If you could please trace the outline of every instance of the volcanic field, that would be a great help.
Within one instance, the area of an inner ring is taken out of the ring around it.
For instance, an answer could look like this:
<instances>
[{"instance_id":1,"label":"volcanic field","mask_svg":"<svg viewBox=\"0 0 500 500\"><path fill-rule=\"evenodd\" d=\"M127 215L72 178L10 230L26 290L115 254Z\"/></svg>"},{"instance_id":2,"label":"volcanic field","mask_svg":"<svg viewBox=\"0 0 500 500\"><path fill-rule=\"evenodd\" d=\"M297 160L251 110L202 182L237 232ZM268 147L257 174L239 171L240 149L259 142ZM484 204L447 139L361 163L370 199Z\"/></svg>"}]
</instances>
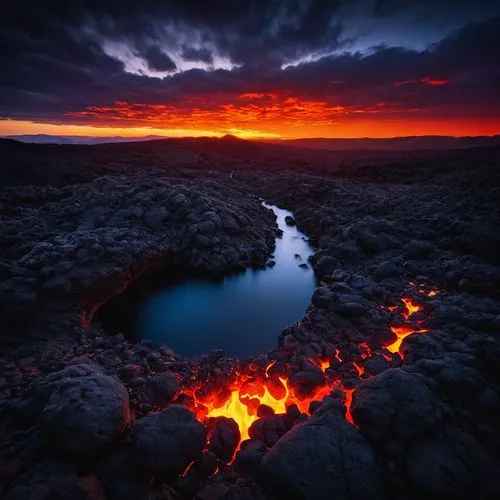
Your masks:
<instances>
[{"instance_id":1,"label":"volcanic field","mask_svg":"<svg viewBox=\"0 0 500 500\"><path fill-rule=\"evenodd\" d=\"M0 139L0 223L1 227L0 312L0 496L10 500L90 500L191 499L205 500L346 499L492 499L500 497L500 149L493 147L459 151L377 154L377 158L303 149L272 144L201 139L90 146L29 145ZM276 349L242 360L215 349L197 358L184 357L167 346L105 333L98 319L100 308L134 281L173 268L215 279L251 268L266 268L280 234L272 211L263 206L261 199L290 211L316 251L310 261L318 281L304 318L276 333Z\"/></svg>"}]
</instances>

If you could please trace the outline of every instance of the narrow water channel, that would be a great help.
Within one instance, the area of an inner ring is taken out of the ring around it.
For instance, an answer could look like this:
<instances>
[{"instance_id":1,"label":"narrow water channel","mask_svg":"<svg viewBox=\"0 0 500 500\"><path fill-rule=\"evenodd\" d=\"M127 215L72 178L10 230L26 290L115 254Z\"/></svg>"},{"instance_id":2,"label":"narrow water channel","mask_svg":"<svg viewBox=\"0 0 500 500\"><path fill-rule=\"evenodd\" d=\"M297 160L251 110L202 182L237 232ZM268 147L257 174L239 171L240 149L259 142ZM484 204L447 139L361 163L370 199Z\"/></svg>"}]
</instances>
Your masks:
<instances>
[{"instance_id":1,"label":"narrow water channel","mask_svg":"<svg viewBox=\"0 0 500 500\"><path fill-rule=\"evenodd\" d=\"M283 236L277 239L274 254L275 266L260 270L247 270L219 281L186 278L165 273L166 277L163 283L156 282L150 287L140 283L130 287L107 304L99 316L105 330L111 333L120 331L136 339L148 339L156 343L166 344L180 354L186 356L194 356L209 352L214 349L221 349L229 354L244 357L266 352L276 346L279 333L288 325L302 318L310 301L315 285L315 277L307 258L314 253L304 234L295 227L286 224L285 217L293 214L276 206L264 204L276 213L278 226L283 232Z\"/></svg>"}]
</instances>

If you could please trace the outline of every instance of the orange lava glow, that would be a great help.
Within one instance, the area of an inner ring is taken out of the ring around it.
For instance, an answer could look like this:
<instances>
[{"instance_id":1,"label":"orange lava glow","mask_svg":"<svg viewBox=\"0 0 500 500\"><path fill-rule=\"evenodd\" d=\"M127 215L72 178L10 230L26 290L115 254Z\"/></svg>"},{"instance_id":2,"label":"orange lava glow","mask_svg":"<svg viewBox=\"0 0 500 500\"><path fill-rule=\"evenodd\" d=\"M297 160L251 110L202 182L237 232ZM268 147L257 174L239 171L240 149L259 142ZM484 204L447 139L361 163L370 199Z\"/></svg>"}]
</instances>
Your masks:
<instances>
[{"instance_id":1,"label":"orange lava glow","mask_svg":"<svg viewBox=\"0 0 500 500\"><path fill-rule=\"evenodd\" d=\"M357 371L359 376L361 376L364 372L364 367L363 367L359 365L355 362L353 362L353 366L355 367Z\"/></svg>"},{"instance_id":2,"label":"orange lava glow","mask_svg":"<svg viewBox=\"0 0 500 500\"><path fill-rule=\"evenodd\" d=\"M272 361L260 371L254 364L250 365L252 376L242 369L228 387L217 386L212 392L201 383L192 391L185 389L185 393L193 397L192 409L200 421L206 423L209 418L223 417L232 418L238 425L241 435L241 440L249 439L251 425L259 419L258 412L260 405L265 405L273 410L275 414L285 414L288 407L295 404L303 414L308 414L311 402L320 402L334 391L340 391L344 394L346 408L345 417L351 424L356 425L352 418L351 411L354 389L346 389L339 377L332 378L335 368L330 369L334 357L338 363L343 363L339 348L334 348L335 354L329 359L308 359L311 363L320 368L325 375L325 382L306 395L296 395L288 377L286 365L277 366L277 361ZM429 330L407 324L389 327L396 337L395 342L383 347L387 350L385 353L363 341L358 343L360 358L364 360L376 355L382 355L389 363L393 358L388 352L394 354L399 352L403 340L411 334L424 333ZM415 303L408 297L402 297L400 305L396 307L407 321L417 311L422 311L422 306ZM363 365L351 359L346 363L351 363L360 378L368 376ZM438 291L432 290L425 294L432 297ZM417 290L422 294L422 289Z\"/></svg>"},{"instance_id":3,"label":"orange lava glow","mask_svg":"<svg viewBox=\"0 0 500 500\"><path fill-rule=\"evenodd\" d=\"M346 415L346 420L351 423L351 424L356 425L353 420L351 413L351 408L353 396L354 389L344 389L345 395Z\"/></svg>"},{"instance_id":4,"label":"orange lava glow","mask_svg":"<svg viewBox=\"0 0 500 500\"><path fill-rule=\"evenodd\" d=\"M362 359L365 359L371 356L372 355L372 351L369 345L365 342L360 342L359 345L362 351L360 355Z\"/></svg>"},{"instance_id":5,"label":"orange lava glow","mask_svg":"<svg viewBox=\"0 0 500 500\"><path fill-rule=\"evenodd\" d=\"M324 360L326 361L321 361L321 363L320 367L323 372L327 372L326 371L330 366L330 360Z\"/></svg>"},{"instance_id":6,"label":"orange lava glow","mask_svg":"<svg viewBox=\"0 0 500 500\"><path fill-rule=\"evenodd\" d=\"M279 379L285 388L285 395L281 398L274 397L269 391L265 385L262 385L263 393L245 394L241 395L238 389L233 390L229 399L221 406L217 407L209 403L207 406L206 418L224 416L235 420L240 430L242 441L249 438L248 431L251 425L257 418L256 405L253 409L249 404L253 399L257 399L260 404L264 404L270 407L277 413L286 413L286 408L285 403L287 402L289 394L287 383L285 379Z\"/></svg>"},{"instance_id":7,"label":"orange lava glow","mask_svg":"<svg viewBox=\"0 0 500 500\"><path fill-rule=\"evenodd\" d=\"M400 347L403 340L408 336L415 333L424 333L429 330L423 329L416 330L412 328L407 326L397 327L392 326L391 331L397 336L397 340L391 344L384 347L388 350L393 353L399 352Z\"/></svg>"},{"instance_id":8,"label":"orange lava glow","mask_svg":"<svg viewBox=\"0 0 500 500\"><path fill-rule=\"evenodd\" d=\"M416 329L407 325L401 326L391 326L390 328L397 338L393 343L385 346L386 349L392 353L397 353L400 349L403 340L410 335L416 333L424 333L429 330L423 329ZM404 304L405 308L401 313L405 320L407 320L414 314L422 310L422 306L413 303L411 299L407 297L403 297L400 301ZM430 291L429 296L437 295L437 291ZM398 307L387 307L391 311L397 309ZM410 285L414 286L416 284L409 282Z\"/></svg>"},{"instance_id":9,"label":"orange lava glow","mask_svg":"<svg viewBox=\"0 0 500 500\"><path fill-rule=\"evenodd\" d=\"M422 307L412 303L411 299L407 298L402 298L402 302L404 303L406 308L406 312L401 313L405 319L407 319L416 312L420 311Z\"/></svg>"},{"instance_id":10,"label":"orange lava glow","mask_svg":"<svg viewBox=\"0 0 500 500\"><path fill-rule=\"evenodd\" d=\"M266 375L264 380L246 380L243 375L234 383L228 398L224 402L217 401L218 395L214 394L201 399L197 399L194 410L197 417L202 422L212 417L225 417L234 419L240 430L242 440L249 439L249 427L258 419L257 410L260 405L265 405L273 409L275 414L284 414L290 405L296 404L301 412L308 414L310 402L320 401L330 394L337 387L342 387L338 381L319 387L308 396L297 397L289 386L287 379L282 377L278 377L279 383ZM266 367L266 374L274 362Z\"/></svg>"}]
</instances>

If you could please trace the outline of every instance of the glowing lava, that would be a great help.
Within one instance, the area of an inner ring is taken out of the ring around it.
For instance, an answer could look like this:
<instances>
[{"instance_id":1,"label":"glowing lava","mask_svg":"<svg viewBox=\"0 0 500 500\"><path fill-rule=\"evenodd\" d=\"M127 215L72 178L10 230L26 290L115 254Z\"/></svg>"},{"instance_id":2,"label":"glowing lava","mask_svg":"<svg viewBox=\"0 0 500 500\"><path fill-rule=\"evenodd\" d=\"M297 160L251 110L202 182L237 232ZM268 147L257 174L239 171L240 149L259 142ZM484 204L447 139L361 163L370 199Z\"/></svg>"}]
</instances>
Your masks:
<instances>
[{"instance_id":1,"label":"glowing lava","mask_svg":"<svg viewBox=\"0 0 500 500\"><path fill-rule=\"evenodd\" d=\"M193 410L200 421L206 423L210 417L223 417L235 419L241 434L241 440L249 439L251 425L259 419L258 412L260 405L265 405L273 410L275 414L286 414L288 406L296 404L302 414L309 414L309 405L315 401L321 401L335 390L341 390L345 397L346 419L355 426L350 411L354 389L346 389L340 380L331 378L334 369L329 369L334 358L340 363L344 361L340 354L340 350L335 347L335 354L329 359L309 359L311 363L317 366L325 375L325 382L306 395L297 395L289 384L288 375L272 373L277 371L276 361L271 362L256 375L256 366L252 365L251 370L242 369L229 386L219 385L211 392L207 386L201 384L193 391L185 391L193 397ZM392 354L399 352L403 340L411 334L428 332L428 330L406 324L401 326L391 326L391 330L397 338L394 342L384 347ZM422 306L415 304L409 297L404 297L396 308L400 310L404 307L402 315L406 321L415 313L422 310ZM381 353L366 342L358 343L361 359L366 360L377 354L381 354L388 362L393 358L388 353ZM360 377L365 373L364 366L349 359ZM431 290L425 294L432 297L438 292ZM392 311L395 307L391 306L387 308Z\"/></svg>"},{"instance_id":2,"label":"glowing lava","mask_svg":"<svg viewBox=\"0 0 500 500\"><path fill-rule=\"evenodd\" d=\"M219 395L212 395L200 400L195 396L195 406L194 411L198 419L203 422L212 417L225 417L234 419L238 425L241 435L241 440L250 439L249 430L252 424L259 418L257 414L260 405L265 405L273 409L275 414L285 414L289 406L296 404L301 413L309 414L309 405L314 401L321 401L336 388L343 390L341 383L337 381L318 387L306 396L297 397L289 386L286 378L278 377L279 382L266 376L266 380L257 380L245 381L243 375L235 382L228 398L224 402L217 401ZM266 375L270 367L269 364L265 371Z\"/></svg>"},{"instance_id":3,"label":"glowing lava","mask_svg":"<svg viewBox=\"0 0 500 500\"><path fill-rule=\"evenodd\" d=\"M213 402L205 403L206 411L202 410L197 410L197 417L203 419L213 417L222 417L233 418L238 425L241 435L242 440L249 439L248 431L252 423L258 419L257 413L257 409L260 404L264 404L270 407L277 413L286 413L286 404L289 394L288 386L286 380L279 378L285 389L285 395L281 398L277 398L273 396L265 385L262 385L263 390L260 394L257 392L250 394L241 394L238 389L233 390L228 400L221 406L215 406ZM258 400L258 404L251 404L253 400Z\"/></svg>"},{"instance_id":4,"label":"glowing lava","mask_svg":"<svg viewBox=\"0 0 500 500\"><path fill-rule=\"evenodd\" d=\"M353 362L353 365L357 371L359 376L361 376L364 372L364 367L363 367L359 365L355 362Z\"/></svg>"},{"instance_id":5,"label":"glowing lava","mask_svg":"<svg viewBox=\"0 0 500 500\"><path fill-rule=\"evenodd\" d=\"M352 401L354 389L344 389L345 395L346 401L345 399L346 411L346 420L352 424L355 425L354 420L353 422L352 416L350 410L352 403Z\"/></svg>"},{"instance_id":6,"label":"glowing lava","mask_svg":"<svg viewBox=\"0 0 500 500\"><path fill-rule=\"evenodd\" d=\"M405 319L407 319L416 312L420 311L422 307L412 303L411 299L407 298L401 298L402 302L404 303L406 308L406 312L401 313Z\"/></svg>"},{"instance_id":7,"label":"glowing lava","mask_svg":"<svg viewBox=\"0 0 500 500\"><path fill-rule=\"evenodd\" d=\"M408 336L415 333L424 333L429 330L423 329L416 329L412 327L407 325L401 326L391 326L390 329L397 337L396 341L384 347L392 353L398 353L403 340ZM402 312L402 316L407 320L415 313L422 310L422 307L416 304L414 304L410 298L405 297L401 299L401 300L405 306L405 311Z\"/></svg>"},{"instance_id":8,"label":"glowing lava","mask_svg":"<svg viewBox=\"0 0 500 500\"><path fill-rule=\"evenodd\" d=\"M321 363L320 367L323 372L327 372L326 371L330 366L330 360L324 360L326 361L321 361Z\"/></svg>"},{"instance_id":9,"label":"glowing lava","mask_svg":"<svg viewBox=\"0 0 500 500\"><path fill-rule=\"evenodd\" d=\"M362 351L360 355L362 359L367 359L365 358L371 357L372 353L370 346L365 342L361 342L358 344Z\"/></svg>"},{"instance_id":10,"label":"glowing lava","mask_svg":"<svg viewBox=\"0 0 500 500\"><path fill-rule=\"evenodd\" d=\"M429 330L424 329L416 330L412 328L407 326L397 327L392 326L390 329L397 337L396 341L389 345L385 346L386 349L393 353L395 353L399 351L402 341L408 336L415 333L424 333Z\"/></svg>"}]
</instances>

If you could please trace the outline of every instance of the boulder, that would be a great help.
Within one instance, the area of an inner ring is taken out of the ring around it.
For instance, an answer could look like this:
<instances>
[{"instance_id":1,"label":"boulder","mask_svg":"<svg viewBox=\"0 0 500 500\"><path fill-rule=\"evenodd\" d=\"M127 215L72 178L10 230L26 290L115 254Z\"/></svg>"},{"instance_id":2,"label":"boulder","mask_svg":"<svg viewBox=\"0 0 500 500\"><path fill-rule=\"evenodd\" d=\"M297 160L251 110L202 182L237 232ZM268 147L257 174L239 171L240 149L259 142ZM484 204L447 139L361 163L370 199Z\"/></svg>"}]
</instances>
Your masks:
<instances>
[{"instance_id":1,"label":"boulder","mask_svg":"<svg viewBox=\"0 0 500 500\"><path fill-rule=\"evenodd\" d=\"M180 389L180 385L179 382L173 373L169 372L165 372L158 376L152 377L148 382L145 390L146 394L152 405L156 406L165 405L171 402Z\"/></svg>"},{"instance_id":2,"label":"boulder","mask_svg":"<svg viewBox=\"0 0 500 500\"><path fill-rule=\"evenodd\" d=\"M292 375L290 382L295 394L299 396L305 396L310 394L318 387L324 385L325 379L323 372L318 368L314 370L308 370L300 371Z\"/></svg>"},{"instance_id":3,"label":"boulder","mask_svg":"<svg viewBox=\"0 0 500 500\"><path fill-rule=\"evenodd\" d=\"M464 491L468 486L471 480L469 468L447 441L423 439L415 441L406 455L406 470L410 483L416 488L432 498L461 498Z\"/></svg>"},{"instance_id":4,"label":"boulder","mask_svg":"<svg viewBox=\"0 0 500 500\"><path fill-rule=\"evenodd\" d=\"M130 423L129 396L124 386L118 379L103 374L94 365L72 365L46 378L45 385L49 395L41 416L41 429L53 448L71 456L76 459L92 457L104 447L110 443L126 429Z\"/></svg>"},{"instance_id":5,"label":"boulder","mask_svg":"<svg viewBox=\"0 0 500 500\"><path fill-rule=\"evenodd\" d=\"M242 442L240 449L236 455L235 460L235 465L240 468L253 472L257 472L260 466L260 464L268 449L264 443L260 440L250 439Z\"/></svg>"},{"instance_id":6,"label":"boulder","mask_svg":"<svg viewBox=\"0 0 500 500\"><path fill-rule=\"evenodd\" d=\"M361 383L354 392L351 413L355 422L364 436L375 442L381 442L393 436L408 440L422 436L432 428L441 417L441 409L439 401L431 388L431 381L419 373L410 373L398 368L388 370Z\"/></svg>"},{"instance_id":7,"label":"boulder","mask_svg":"<svg viewBox=\"0 0 500 500\"><path fill-rule=\"evenodd\" d=\"M319 277L327 274L331 274L333 270L337 268L337 260L334 258L326 255L321 257L317 260L315 265L315 269Z\"/></svg>"},{"instance_id":8,"label":"boulder","mask_svg":"<svg viewBox=\"0 0 500 500\"><path fill-rule=\"evenodd\" d=\"M6 500L70 500L74 499L81 500L103 500L107 498L100 482L95 475L81 476L68 464L49 459L43 459L31 465L11 483L8 492L2 497Z\"/></svg>"},{"instance_id":9,"label":"boulder","mask_svg":"<svg viewBox=\"0 0 500 500\"><path fill-rule=\"evenodd\" d=\"M329 498L352 500L379 499L385 498L383 493L379 470L372 450L354 426L346 421L337 403L328 402L319 409L306 422L297 425L283 437L277 443L263 458L261 466L261 474L263 482L269 489L278 493L284 498L293 499L322 500Z\"/></svg>"},{"instance_id":10,"label":"boulder","mask_svg":"<svg viewBox=\"0 0 500 500\"><path fill-rule=\"evenodd\" d=\"M296 224L296 223L295 219L291 216L287 215L285 218L285 223L289 226L295 226Z\"/></svg>"},{"instance_id":11,"label":"boulder","mask_svg":"<svg viewBox=\"0 0 500 500\"><path fill-rule=\"evenodd\" d=\"M229 462L232 458L240 441L241 437L240 431L238 426L234 419L223 417L218 417L213 431L210 435L209 441L210 443L209 448L217 457L226 462Z\"/></svg>"},{"instance_id":12,"label":"boulder","mask_svg":"<svg viewBox=\"0 0 500 500\"><path fill-rule=\"evenodd\" d=\"M178 405L171 405L162 411L142 418L134 423L131 433L131 445L137 466L149 474L166 479L173 479L183 473L192 461L200 457L206 442L206 429L185 406Z\"/></svg>"}]
</instances>

